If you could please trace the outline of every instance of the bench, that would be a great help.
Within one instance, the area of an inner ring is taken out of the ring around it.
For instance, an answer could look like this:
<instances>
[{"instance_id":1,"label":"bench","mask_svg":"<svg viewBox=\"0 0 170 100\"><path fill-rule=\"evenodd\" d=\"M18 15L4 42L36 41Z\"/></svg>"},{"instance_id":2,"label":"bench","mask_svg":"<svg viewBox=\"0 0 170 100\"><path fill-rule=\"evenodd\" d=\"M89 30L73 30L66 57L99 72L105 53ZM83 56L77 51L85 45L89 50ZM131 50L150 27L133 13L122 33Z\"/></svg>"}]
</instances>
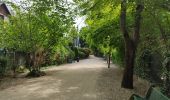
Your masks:
<instances>
[{"instance_id":1,"label":"bench","mask_svg":"<svg viewBox=\"0 0 170 100\"><path fill-rule=\"evenodd\" d=\"M136 94L133 94L130 98L130 100L170 100L169 98L164 95L159 91L155 88L154 87L150 87L145 97L142 97Z\"/></svg>"}]
</instances>

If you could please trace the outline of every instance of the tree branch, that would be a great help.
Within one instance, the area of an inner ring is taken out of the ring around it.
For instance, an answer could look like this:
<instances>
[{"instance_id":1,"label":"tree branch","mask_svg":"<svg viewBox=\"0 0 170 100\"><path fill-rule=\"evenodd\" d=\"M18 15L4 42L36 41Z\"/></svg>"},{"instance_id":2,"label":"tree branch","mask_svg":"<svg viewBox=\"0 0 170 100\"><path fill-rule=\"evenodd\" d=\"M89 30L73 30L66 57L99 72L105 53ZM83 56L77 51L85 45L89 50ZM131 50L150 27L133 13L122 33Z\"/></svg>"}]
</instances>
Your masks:
<instances>
[{"instance_id":1,"label":"tree branch","mask_svg":"<svg viewBox=\"0 0 170 100\"><path fill-rule=\"evenodd\" d=\"M126 26L126 8L127 10L126 5L126 0L122 0L121 3L121 10L120 19L120 23L121 27L120 25L121 29L121 30L123 34L125 41L131 40L130 39Z\"/></svg>"},{"instance_id":2,"label":"tree branch","mask_svg":"<svg viewBox=\"0 0 170 100\"><path fill-rule=\"evenodd\" d=\"M133 39L135 44L137 45L138 42L140 37L140 32L141 18L141 14L144 8L143 4L137 4L135 18L135 23L134 30L134 34Z\"/></svg>"}]
</instances>

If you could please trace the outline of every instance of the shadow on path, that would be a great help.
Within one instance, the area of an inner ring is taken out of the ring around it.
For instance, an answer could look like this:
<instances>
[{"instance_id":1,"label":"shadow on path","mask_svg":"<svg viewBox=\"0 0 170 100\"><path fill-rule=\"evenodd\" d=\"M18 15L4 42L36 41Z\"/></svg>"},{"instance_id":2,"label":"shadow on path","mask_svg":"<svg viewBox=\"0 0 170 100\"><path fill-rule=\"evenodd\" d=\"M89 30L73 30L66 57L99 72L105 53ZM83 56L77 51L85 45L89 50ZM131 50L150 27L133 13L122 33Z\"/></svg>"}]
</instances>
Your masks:
<instances>
[{"instance_id":1,"label":"shadow on path","mask_svg":"<svg viewBox=\"0 0 170 100\"><path fill-rule=\"evenodd\" d=\"M143 95L146 90L147 89L142 87L148 86L142 81L136 80L135 81L135 86L139 86L133 90L123 89L120 86L121 81L122 77L122 70L118 68L114 65L112 64L110 69L107 68L106 60L105 62L102 58L97 58L93 56L92 56L88 59L82 60L78 63L66 64L60 66L56 66L49 68L45 70L47 74L47 75L42 77L36 78L31 78L29 79L23 78L18 79L21 80L17 83L15 79L12 85L11 86L0 90L0 100L128 100L128 99L131 94L136 92Z\"/></svg>"}]
</instances>

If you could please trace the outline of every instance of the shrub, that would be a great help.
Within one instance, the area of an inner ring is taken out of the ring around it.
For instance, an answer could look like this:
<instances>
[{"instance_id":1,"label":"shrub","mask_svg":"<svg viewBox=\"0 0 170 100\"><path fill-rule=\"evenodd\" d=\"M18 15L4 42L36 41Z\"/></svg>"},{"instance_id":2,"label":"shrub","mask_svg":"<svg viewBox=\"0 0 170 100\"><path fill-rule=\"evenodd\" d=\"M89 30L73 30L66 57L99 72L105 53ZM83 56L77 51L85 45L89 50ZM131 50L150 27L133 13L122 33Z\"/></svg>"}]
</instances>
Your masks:
<instances>
[{"instance_id":1,"label":"shrub","mask_svg":"<svg viewBox=\"0 0 170 100\"><path fill-rule=\"evenodd\" d=\"M156 50L144 49L140 50L142 51L138 51L138 54L136 58L136 61L134 69L136 75L142 78L149 80L151 82L157 83L161 83L162 81L161 77L162 75L162 55L158 52Z\"/></svg>"},{"instance_id":2,"label":"shrub","mask_svg":"<svg viewBox=\"0 0 170 100\"><path fill-rule=\"evenodd\" d=\"M78 48L78 50L80 53L79 53L81 56L80 56L80 59L83 56L83 58L86 58L89 57L90 53L91 53L91 50L87 48ZM84 52L82 53L82 52ZM83 53L85 53L83 54Z\"/></svg>"},{"instance_id":3,"label":"shrub","mask_svg":"<svg viewBox=\"0 0 170 100\"><path fill-rule=\"evenodd\" d=\"M62 64L66 62L66 58L67 58L65 54L63 54L60 52L59 51L58 56L55 60L56 63L54 64Z\"/></svg>"},{"instance_id":4,"label":"shrub","mask_svg":"<svg viewBox=\"0 0 170 100\"><path fill-rule=\"evenodd\" d=\"M69 62L72 62L73 58L74 60L76 56L77 58L78 53L78 49L77 51L77 55L76 53L76 49L78 48L75 48L71 49L70 47L61 45L58 45L54 47L52 51L51 58L51 59L53 63L51 64L61 64Z\"/></svg>"},{"instance_id":5,"label":"shrub","mask_svg":"<svg viewBox=\"0 0 170 100\"><path fill-rule=\"evenodd\" d=\"M87 48L83 48L84 52L86 55L87 58L91 53L91 50Z\"/></svg>"},{"instance_id":6,"label":"shrub","mask_svg":"<svg viewBox=\"0 0 170 100\"><path fill-rule=\"evenodd\" d=\"M79 58L82 59L86 58L86 54L84 52L80 51L77 53L79 54Z\"/></svg>"},{"instance_id":7,"label":"shrub","mask_svg":"<svg viewBox=\"0 0 170 100\"><path fill-rule=\"evenodd\" d=\"M67 62L67 58L69 54L69 51L65 46L61 45L55 45L57 46L53 47L51 55L52 63L53 64L62 64Z\"/></svg>"}]
</instances>

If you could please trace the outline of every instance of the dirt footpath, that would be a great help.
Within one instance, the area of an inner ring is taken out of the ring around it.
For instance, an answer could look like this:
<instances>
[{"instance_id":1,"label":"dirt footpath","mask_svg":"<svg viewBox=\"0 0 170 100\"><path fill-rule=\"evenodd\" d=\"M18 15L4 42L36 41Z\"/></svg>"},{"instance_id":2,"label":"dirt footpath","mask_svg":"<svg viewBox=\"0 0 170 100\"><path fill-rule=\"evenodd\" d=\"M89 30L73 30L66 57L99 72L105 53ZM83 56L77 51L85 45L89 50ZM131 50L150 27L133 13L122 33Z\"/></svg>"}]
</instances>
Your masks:
<instances>
[{"instance_id":1,"label":"dirt footpath","mask_svg":"<svg viewBox=\"0 0 170 100\"><path fill-rule=\"evenodd\" d=\"M122 77L122 70L111 64L111 68L109 70L107 67L106 61L105 61L101 58L97 58L93 56L92 55L89 59L83 60L82 60L78 63L76 62L71 64L67 64L59 66L54 66L49 68L45 70L47 74L47 75L42 77L29 79L23 78L17 79L12 81L12 84L6 88L0 90L0 100L128 100L131 94L136 93L143 95L148 87L148 84L142 80L138 79L135 78L135 86L139 86L133 90L122 89L120 86L121 81ZM1 85L1 87L3 83L2 81Z\"/></svg>"}]
</instances>

